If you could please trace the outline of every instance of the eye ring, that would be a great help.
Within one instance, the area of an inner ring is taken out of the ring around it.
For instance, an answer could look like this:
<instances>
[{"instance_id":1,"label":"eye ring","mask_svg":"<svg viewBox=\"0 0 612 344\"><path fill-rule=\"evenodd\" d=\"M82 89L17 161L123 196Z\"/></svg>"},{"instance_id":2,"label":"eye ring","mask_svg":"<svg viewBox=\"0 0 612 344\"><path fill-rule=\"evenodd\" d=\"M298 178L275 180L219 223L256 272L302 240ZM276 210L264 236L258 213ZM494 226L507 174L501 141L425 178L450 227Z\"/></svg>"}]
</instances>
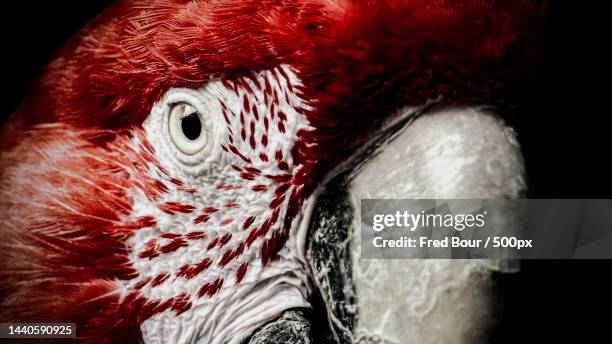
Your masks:
<instances>
[{"instance_id":1,"label":"eye ring","mask_svg":"<svg viewBox=\"0 0 612 344\"><path fill-rule=\"evenodd\" d=\"M178 102L171 105L168 125L171 139L176 147L182 152L187 155L194 155L201 151L206 146L208 139L208 129L201 113L193 106L186 102Z\"/></svg>"}]
</instances>

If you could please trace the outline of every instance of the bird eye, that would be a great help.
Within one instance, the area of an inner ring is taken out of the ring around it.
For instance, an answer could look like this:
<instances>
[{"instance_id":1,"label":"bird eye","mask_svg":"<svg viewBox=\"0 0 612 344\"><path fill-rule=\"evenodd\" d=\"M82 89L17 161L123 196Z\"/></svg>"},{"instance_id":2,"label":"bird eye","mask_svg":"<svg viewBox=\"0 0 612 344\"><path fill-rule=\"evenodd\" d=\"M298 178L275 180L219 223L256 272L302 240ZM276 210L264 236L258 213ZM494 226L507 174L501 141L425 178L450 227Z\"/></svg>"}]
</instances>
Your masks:
<instances>
[{"instance_id":1,"label":"bird eye","mask_svg":"<svg viewBox=\"0 0 612 344\"><path fill-rule=\"evenodd\" d=\"M169 129L172 140L179 150L188 155L194 155L203 149L207 142L207 129L201 114L192 106L184 102L173 104L172 106L169 118Z\"/></svg>"}]
</instances>

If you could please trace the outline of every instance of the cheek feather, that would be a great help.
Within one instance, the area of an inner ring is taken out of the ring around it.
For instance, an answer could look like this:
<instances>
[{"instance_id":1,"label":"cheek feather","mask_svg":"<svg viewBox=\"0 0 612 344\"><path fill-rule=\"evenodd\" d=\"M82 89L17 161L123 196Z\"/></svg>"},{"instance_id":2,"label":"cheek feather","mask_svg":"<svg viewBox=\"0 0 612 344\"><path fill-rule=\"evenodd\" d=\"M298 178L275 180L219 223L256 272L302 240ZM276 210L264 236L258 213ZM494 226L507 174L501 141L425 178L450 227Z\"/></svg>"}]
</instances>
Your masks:
<instances>
[{"instance_id":1,"label":"cheek feather","mask_svg":"<svg viewBox=\"0 0 612 344\"><path fill-rule=\"evenodd\" d=\"M0 276L2 287L11 291L10 296L2 301L0 318L26 321L50 319L69 322L80 318L79 335L97 342L128 340L138 340L140 333L139 325L135 321L137 313L136 308L125 309L125 314L117 310L126 307L116 288L118 282L134 280L139 274L131 263L130 250L125 244L134 233L144 228L156 228L158 219L152 215L131 216L134 210L131 194L137 192L152 201L159 199L169 191L165 180L151 177L150 168L165 171L156 164L151 147L142 139L135 145L135 137L144 137L142 131L118 134L115 139L104 147L91 144L91 140L105 132L79 130L58 124L35 126L13 151L3 153L3 166L0 187L0 221L3 228L12 229L0 231ZM114 328L111 334L100 332L106 328Z\"/></svg>"},{"instance_id":2,"label":"cheek feather","mask_svg":"<svg viewBox=\"0 0 612 344\"><path fill-rule=\"evenodd\" d=\"M150 155L148 178L152 181L153 189L133 196L136 206L130 217L153 218L157 225L136 231L128 241L132 251L130 259L139 275L131 280L119 283L123 303L141 319L148 319L157 314L170 311L177 317L194 307L216 302L215 295L246 280L253 283L266 274L265 269L273 261L288 239L293 219L297 216L305 196L293 173L300 171L300 163L293 159L291 152L297 136L296 132L307 128L300 119L307 108L292 91L297 92L296 78L284 65L273 70L260 72L234 80L223 80L208 86L201 92L213 92L218 103L219 116L215 118L223 123L222 141L214 141L224 154L199 177L186 173L165 158L160 147L161 141L155 136L148 139L147 134L137 136L134 144L145 149ZM152 124L162 121L153 117L144 125L145 133ZM267 156L275 157L271 162Z\"/></svg>"}]
</instances>

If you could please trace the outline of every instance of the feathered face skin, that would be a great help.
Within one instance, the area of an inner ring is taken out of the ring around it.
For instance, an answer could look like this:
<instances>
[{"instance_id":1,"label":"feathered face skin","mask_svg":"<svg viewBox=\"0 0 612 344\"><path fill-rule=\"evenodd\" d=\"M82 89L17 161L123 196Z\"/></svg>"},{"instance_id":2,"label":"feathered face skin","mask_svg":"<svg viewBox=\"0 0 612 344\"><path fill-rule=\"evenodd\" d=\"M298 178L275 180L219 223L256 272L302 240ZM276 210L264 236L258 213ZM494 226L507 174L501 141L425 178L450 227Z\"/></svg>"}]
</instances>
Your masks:
<instances>
[{"instance_id":1,"label":"feathered face skin","mask_svg":"<svg viewBox=\"0 0 612 344\"><path fill-rule=\"evenodd\" d=\"M308 279L299 254L301 247L299 226L305 206L325 179L350 162L350 157L399 109L441 99L448 103L492 99L497 88L534 61L532 29L540 17L541 7L522 1L332 1L222 1L122 1L103 13L65 46L3 130L0 195L0 269L1 321L77 321L78 335L85 342L179 341L240 342L256 328L289 307L308 306Z\"/></svg>"}]
</instances>

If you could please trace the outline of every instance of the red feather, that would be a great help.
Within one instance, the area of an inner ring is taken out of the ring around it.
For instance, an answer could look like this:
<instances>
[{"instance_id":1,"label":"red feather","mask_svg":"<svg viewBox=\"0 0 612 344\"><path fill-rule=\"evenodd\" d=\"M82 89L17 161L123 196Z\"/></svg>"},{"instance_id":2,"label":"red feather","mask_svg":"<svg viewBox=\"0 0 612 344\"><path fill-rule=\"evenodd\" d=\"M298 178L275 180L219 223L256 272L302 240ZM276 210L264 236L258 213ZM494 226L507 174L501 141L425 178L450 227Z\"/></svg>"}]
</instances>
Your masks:
<instances>
[{"instance_id":1,"label":"red feather","mask_svg":"<svg viewBox=\"0 0 612 344\"><path fill-rule=\"evenodd\" d=\"M0 147L0 215L3 224L0 233L0 321L79 321L79 337L92 342L136 342L140 336L139 323L165 308L184 313L191 305L183 294L163 303L150 302L133 294L120 298L114 281L133 279L135 272L129 261L125 242L136 229L156 226L153 218L142 218L135 222L125 222L132 205L126 191L137 188L153 199L168 191L169 185L178 185L174 179L156 180L146 175L144 166L156 164L151 147L145 141L136 152L127 143L131 136L142 132L138 128L155 102L171 87L197 88L212 78L234 79L248 71L270 69L282 63L290 64L304 85L298 91L314 110L302 110L313 130L300 133L292 152L295 163L303 166L291 175L269 176L294 187L290 195L279 194L274 203L288 198L289 206L282 228L265 241L261 260L266 265L285 244L289 227L303 201L333 167L352 153L383 116L402 106L419 104L442 95L448 102L495 97L496 88L527 72L537 57L537 29L541 21L543 4L526 1L479 0L299 1L226 0L189 2L164 0L120 1L91 22L61 50L4 129ZM169 213L189 213L195 210L191 205L168 203L162 209ZM282 152L256 157L243 157L245 162L256 159L282 165ZM223 278L202 287L201 295L213 295L223 285ZM265 234L276 218L251 232L250 240ZM208 267L208 262L196 267L185 267L185 274ZM167 250L183 245L187 239L177 238ZM255 178L256 171L244 170L244 179ZM235 279L243 279L247 265L242 266ZM209 214L198 214L197 222L207 222ZM234 250L227 254L227 260L243 251ZM250 136L251 145L259 144Z\"/></svg>"}]
</instances>

